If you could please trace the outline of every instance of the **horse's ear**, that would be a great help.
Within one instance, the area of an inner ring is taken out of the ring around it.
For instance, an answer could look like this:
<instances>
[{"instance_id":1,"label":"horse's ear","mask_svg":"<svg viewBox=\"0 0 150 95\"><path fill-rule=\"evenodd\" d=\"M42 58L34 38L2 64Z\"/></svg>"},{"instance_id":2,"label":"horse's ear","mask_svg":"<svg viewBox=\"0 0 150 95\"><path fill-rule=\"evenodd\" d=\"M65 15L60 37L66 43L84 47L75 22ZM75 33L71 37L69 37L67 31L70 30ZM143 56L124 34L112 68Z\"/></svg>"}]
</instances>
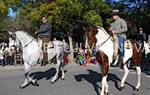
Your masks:
<instances>
[{"instance_id":1,"label":"horse's ear","mask_svg":"<svg viewBox=\"0 0 150 95\"><path fill-rule=\"evenodd\" d=\"M16 36L15 32L8 31L8 35L13 39L17 38L16 37Z\"/></svg>"},{"instance_id":2,"label":"horse's ear","mask_svg":"<svg viewBox=\"0 0 150 95\"><path fill-rule=\"evenodd\" d=\"M8 34L11 35L13 33L10 31L8 31Z\"/></svg>"}]
</instances>

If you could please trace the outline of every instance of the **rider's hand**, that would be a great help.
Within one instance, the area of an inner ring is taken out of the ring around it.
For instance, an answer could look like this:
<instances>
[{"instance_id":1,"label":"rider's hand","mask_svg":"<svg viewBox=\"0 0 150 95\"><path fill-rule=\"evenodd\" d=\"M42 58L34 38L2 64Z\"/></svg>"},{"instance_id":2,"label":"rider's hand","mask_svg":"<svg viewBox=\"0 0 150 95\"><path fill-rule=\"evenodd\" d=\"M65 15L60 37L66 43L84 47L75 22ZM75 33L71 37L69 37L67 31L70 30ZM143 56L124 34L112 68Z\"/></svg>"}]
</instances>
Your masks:
<instances>
[{"instance_id":1,"label":"rider's hand","mask_svg":"<svg viewBox=\"0 0 150 95\"><path fill-rule=\"evenodd\" d=\"M111 34L115 34L115 30L113 28L111 32L113 33Z\"/></svg>"},{"instance_id":2,"label":"rider's hand","mask_svg":"<svg viewBox=\"0 0 150 95\"><path fill-rule=\"evenodd\" d=\"M37 34L37 31L35 31L34 34Z\"/></svg>"}]
</instances>

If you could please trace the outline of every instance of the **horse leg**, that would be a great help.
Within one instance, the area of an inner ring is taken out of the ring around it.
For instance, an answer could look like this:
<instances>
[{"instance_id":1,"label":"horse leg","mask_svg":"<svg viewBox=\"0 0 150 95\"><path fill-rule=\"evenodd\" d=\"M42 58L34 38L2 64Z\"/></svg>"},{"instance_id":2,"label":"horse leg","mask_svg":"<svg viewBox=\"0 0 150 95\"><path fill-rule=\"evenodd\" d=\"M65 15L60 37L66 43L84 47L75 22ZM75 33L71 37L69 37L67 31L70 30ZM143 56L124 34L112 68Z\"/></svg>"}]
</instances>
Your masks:
<instances>
[{"instance_id":1,"label":"horse leg","mask_svg":"<svg viewBox=\"0 0 150 95\"><path fill-rule=\"evenodd\" d=\"M21 84L20 88L25 88L30 82L30 81L28 77L30 70L31 72L31 67L28 63L24 61L25 73L25 79L23 83Z\"/></svg>"},{"instance_id":2,"label":"horse leg","mask_svg":"<svg viewBox=\"0 0 150 95\"><path fill-rule=\"evenodd\" d=\"M57 62L56 66L57 64L56 68L56 72L54 76L50 82L52 85L54 83L58 76L60 69L61 61L59 60L57 60Z\"/></svg>"},{"instance_id":3,"label":"horse leg","mask_svg":"<svg viewBox=\"0 0 150 95\"><path fill-rule=\"evenodd\" d=\"M30 83L31 83L36 86L40 86L39 85L36 80L35 80L29 76L29 72L31 71L32 66L30 65L26 62L24 62L25 70L26 71L25 75L25 79L24 83L21 84L20 88L24 88Z\"/></svg>"},{"instance_id":4,"label":"horse leg","mask_svg":"<svg viewBox=\"0 0 150 95\"><path fill-rule=\"evenodd\" d=\"M42 49L40 49L40 53L39 64L42 64L43 57L43 53Z\"/></svg>"},{"instance_id":5,"label":"horse leg","mask_svg":"<svg viewBox=\"0 0 150 95\"><path fill-rule=\"evenodd\" d=\"M102 77L102 86L101 95L104 95L104 93L108 93L109 92L105 92L105 90L107 82L107 75L106 75Z\"/></svg>"},{"instance_id":6,"label":"horse leg","mask_svg":"<svg viewBox=\"0 0 150 95\"><path fill-rule=\"evenodd\" d=\"M135 49L135 44L133 49L134 53L133 51L133 57L134 63L136 67L137 79L138 80L137 83L136 87L133 89L138 91L140 86L141 76L141 66L140 68L141 64L141 58L142 54L139 50L138 52L136 48Z\"/></svg>"},{"instance_id":7,"label":"horse leg","mask_svg":"<svg viewBox=\"0 0 150 95\"><path fill-rule=\"evenodd\" d=\"M28 73L27 77L30 83L35 86L39 86L39 83L35 80L37 79L33 79L33 78L29 76L29 75Z\"/></svg>"},{"instance_id":8,"label":"horse leg","mask_svg":"<svg viewBox=\"0 0 150 95\"><path fill-rule=\"evenodd\" d=\"M111 65L112 66L117 66L119 58L119 54Z\"/></svg>"},{"instance_id":9,"label":"horse leg","mask_svg":"<svg viewBox=\"0 0 150 95\"><path fill-rule=\"evenodd\" d=\"M101 95L105 95L103 94L107 95L108 93L108 87L107 78L109 69L109 65L108 56L103 52L98 52L96 55L96 57L99 63L100 63L99 66L101 67L102 73L102 86Z\"/></svg>"},{"instance_id":10,"label":"horse leg","mask_svg":"<svg viewBox=\"0 0 150 95\"><path fill-rule=\"evenodd\" d=\"M105 95L108 95L108 82L106 80L105 89Z\"/></svg>"},{"instance_id":11,"label":"horse leg","mask_svg":"<svg viewBox=\"0 0 150 95\"><path fill-rule=\"evenodd\" d=\"M124 84L127 77L129 73L129 69L127 68L127 64L124 64L123 68L125 72L123 77L121 81L120 91L121 90L125 88Z\"/></svg>"},{"instance_id":12,"label":"horse leg","mask_svg":"<svg viewBox=\"0 0 150 95\"><path fill-rule=\"evenodd\" d=\"M22 89L26 87L29 83L28 78L27 77L28 73L25 73L25 79L23 83L21 84L20 88Z\"/></svg>"},{"instance_id":13,"label":"horse leg","mask_svg":"<svg viewBox=\"0 0 150 95\"><path fill-rule=\"evenodd\" d=\"M62 80L66 79L63 77L65 77L64 66L64 61L62 61L61 66L62 75L61 78Z\"/></svg>"},{"instance_id":14,"label":"horse leg","mask_svg":"<svg viewBox=\"0 0 150 95\"><path fill-rule=\"evenodd\" d=\"M138 79L137 84L134 90L138 91L140 86L141 76L141 70L140 66L136 66L137 79L137 81Z\"/></svg>"}]
</instances>

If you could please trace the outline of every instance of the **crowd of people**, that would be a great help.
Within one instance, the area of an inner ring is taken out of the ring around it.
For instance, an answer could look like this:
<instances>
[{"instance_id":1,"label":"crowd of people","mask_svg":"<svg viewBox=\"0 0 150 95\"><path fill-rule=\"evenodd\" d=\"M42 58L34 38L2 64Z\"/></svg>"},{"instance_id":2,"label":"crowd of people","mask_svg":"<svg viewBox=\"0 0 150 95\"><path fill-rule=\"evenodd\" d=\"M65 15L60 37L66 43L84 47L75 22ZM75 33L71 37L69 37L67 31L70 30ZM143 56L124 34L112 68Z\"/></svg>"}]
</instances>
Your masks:
<instances>
[{"instance_id":1,"label":"crowd of people","mask_svg":"<svg viewBox=\"0 0 150 95\"><path fill-rule=\"evenodd\" d=\"M97 64L97 62L96 57L91 54L88 52L86 52L86 50L81 48L77 48L76 52L74 53L76 53L75 60L76 63L82 66L85 66L91 64L91 63L96 64Z\"/></svg>"},{"instance_id":2,"label":"crowd of people","mask_svg":"<svg viewBox=\"0 0 150 95\"><path fill-rule=\"evenodd\" d=\"M9 47L7 43L1 43L0 46L0 65L5 66L6 65L10 65L23 64L21 51L20 47L13 47L15 46Z\"/></svg>"}]
</instances>

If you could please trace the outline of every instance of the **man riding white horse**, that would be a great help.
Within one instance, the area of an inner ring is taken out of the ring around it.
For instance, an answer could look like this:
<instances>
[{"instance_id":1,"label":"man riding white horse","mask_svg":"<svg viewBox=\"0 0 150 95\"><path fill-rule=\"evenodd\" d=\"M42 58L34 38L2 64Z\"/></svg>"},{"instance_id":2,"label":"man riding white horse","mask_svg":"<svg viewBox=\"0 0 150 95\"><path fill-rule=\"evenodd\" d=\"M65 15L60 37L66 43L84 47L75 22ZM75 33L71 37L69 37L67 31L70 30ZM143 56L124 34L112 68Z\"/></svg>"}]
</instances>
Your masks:
<instances>
[{"instance_id":1,"label":"man riding white horse","mask_svg":"<svg viewBox=\"0 0 150 95\"><path fill-rule=\"evenodd\" d=\"M113 20L113 22L111 23L111 27L109 31L111 31L111 32L113 36L113 38L114 42L113 40L114 46L114 58L115 60L118 54L118 47L120 51L120 60L121 62L124 56L124 44L126 39L127 25L124 19L120 18L119 14L120 14L119 10L115 9L117 10L112 10L112 14L111 12ZM118 45L119 43L119 47Z\"/></svg>"},{"instance_id":2,"label":"man riding white horse","mask_svg":"<svg viewBox=\"0 0 150 95\"><path fill-rule=\"evenodd\" d=\"M39 47L43 50L43 63L40 65L44 65L48 63L48 58L46 50L45 52L45 47L52 48L53 46L52 42L51 41L51 36L52 26L50 22L48 21L48 17L47 16L43 16L42 19L43 24L41 25L39 29L34 33L37 34L38 38L38 43Z\"/></svg>"}]
</instances>

